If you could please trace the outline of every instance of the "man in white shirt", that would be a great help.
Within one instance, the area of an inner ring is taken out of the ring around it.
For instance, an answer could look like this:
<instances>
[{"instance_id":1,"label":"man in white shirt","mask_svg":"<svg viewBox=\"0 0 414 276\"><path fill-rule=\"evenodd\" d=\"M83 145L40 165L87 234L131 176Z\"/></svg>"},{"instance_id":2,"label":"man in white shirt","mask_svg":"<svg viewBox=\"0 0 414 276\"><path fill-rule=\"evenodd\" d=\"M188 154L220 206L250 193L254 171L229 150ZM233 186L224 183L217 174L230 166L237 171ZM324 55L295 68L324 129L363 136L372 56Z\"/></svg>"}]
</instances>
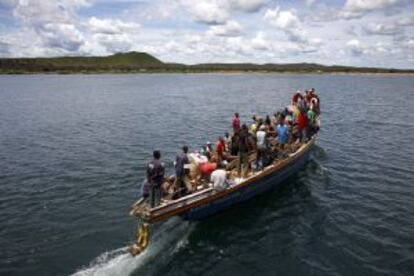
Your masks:
<instances>
[{"instance_id":1,"label":"man in white shirt","mask_svg":"<svg viewBox=\"0 0 414 276\"><path fill-rule=\"evenodd\" d=\"M216 190L222 190L227 188L228 186L227 179L228 175L225 169L221 166L219 168L212 172L212 173L210 176L210 181L213 185L213 189Z\"/></svg>"},{"instance_id":2,"label":"man in white shirt","mask_svg":"<svg viewBox=\"0 0 414 276\"><path fill-rule=\"evenodd\" d=\"M263 164L262 160L266 147L266 138L265 125L261 125L259 132L258 130L256 134L257 140L257 149L256 166L257 170L259 170L263 169Z\"/></svg>"}]
</instances>

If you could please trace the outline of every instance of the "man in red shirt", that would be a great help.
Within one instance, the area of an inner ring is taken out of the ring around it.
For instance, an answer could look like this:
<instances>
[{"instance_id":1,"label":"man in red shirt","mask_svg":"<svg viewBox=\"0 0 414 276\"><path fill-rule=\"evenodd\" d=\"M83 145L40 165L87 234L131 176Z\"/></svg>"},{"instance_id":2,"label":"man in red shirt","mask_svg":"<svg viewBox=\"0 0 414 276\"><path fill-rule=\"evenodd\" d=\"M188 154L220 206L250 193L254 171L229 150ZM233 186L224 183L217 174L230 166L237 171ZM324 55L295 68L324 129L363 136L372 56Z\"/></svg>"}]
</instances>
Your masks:
<instances>
[{"instance_id":1,"label":"man in red shirt","mask_svg":"<svg viewBox=\"0 0 414 276\"><path fill-rule=\"evenodd\" d=\"M216 151L218 159L218 163L221 163L223 161L224 157L223 155L225 150L225 145L224 140L220 135L216 143Z\"/></svg>"},{"instance_id":2,"label":"man in red shirt","mask_svg":"<svg viewBox=\"0 0 414 276\"><path fill-rule=\"evenodd\" d=\"M302 110L299 114L297 121L299 133L299 137L301 142L306 142L307 138L307 131L308 119L306 113Z\"/></svg>"},{"instance_id":3,"label":"man in red shirt","mask_svg":"<svg viewBox=\"0 0 414 276\"><path fill-rule=\"evenodd\" d=\"M232 122L232 126L234 133L238 133L240 130L240 122L239 113L236 112L234 115Z\"/></svg>"},{"instance_id":4,"label":"man in red shirt","mask_svg":"<svg viewBox=\"0 0 414 276\"><path fill-rule=\"evenodd\" d=\"M299 90L298 89L294 95L293 94L292 101L292 105L296 105L300 97L301 99L302 97L302 96Z\"/></svg>"}]
</instances>

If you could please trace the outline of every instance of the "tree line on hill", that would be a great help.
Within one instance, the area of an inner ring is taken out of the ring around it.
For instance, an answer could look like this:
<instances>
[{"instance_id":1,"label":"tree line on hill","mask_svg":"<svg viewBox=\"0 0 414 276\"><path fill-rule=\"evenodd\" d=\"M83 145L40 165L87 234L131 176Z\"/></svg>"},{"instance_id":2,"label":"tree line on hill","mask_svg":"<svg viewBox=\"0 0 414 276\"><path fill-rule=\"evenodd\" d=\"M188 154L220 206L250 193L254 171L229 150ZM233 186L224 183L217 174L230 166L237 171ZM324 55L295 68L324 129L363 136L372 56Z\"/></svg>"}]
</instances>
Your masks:
<instances>
[{"instance_id":1,"label":"tree line on hill","mask_svg":"<svg viewBox=\"0 0 414 276\"><path fill-rule=\"evenodd\" d=\"M414 73L414 69L401 69L366 67L332 66L328 66L312 63L273 64L233 63L207 63L192 65L188 65L176 63L165 63L154 57L146 53L132 52L120 53L108 56L85 56L63 57L41 58L0 58L0 73L5 74L44 73L128 73L151 72L173 72L192 73L215 72L271 72L282 73L286 72L299 73Z\"/></svg>"}]
</instances>

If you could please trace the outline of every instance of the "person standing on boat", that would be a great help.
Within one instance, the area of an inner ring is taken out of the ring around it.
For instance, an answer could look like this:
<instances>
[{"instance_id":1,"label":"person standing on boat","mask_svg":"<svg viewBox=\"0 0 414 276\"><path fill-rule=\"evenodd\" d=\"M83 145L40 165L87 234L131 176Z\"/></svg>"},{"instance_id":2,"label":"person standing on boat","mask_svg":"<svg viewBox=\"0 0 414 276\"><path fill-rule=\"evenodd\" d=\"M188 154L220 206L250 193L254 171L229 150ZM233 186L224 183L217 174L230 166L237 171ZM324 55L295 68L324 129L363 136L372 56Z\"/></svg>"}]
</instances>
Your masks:
<instances>
[{"instance_id":1,"label":"person standing on boat","mask_svg":"<svg viewBox=\"0 0 414 276\"><path fill-rule=\"evenodd\" d=\"M245 178L247 177L248 163L249 140L249 136L248 129L246 125L247 124L243 124L241 129L239 133L239 155L238 170L238 174L240 178L241 176Z\"/></svg>"},{"instance_id":2,"label":"person standing on boat","mask_svg":"<svg viewBox=\"0 0 414 276\"><path fill-rule=\"evenodd\" d=\"M217 160L219 164L224 160L225 144L224 140L220 135L216 143L216 148Z\"/></svg>"},{"instance_id":3,"label":"person standing on boat","mask_svg":"<svg viewBox=\"0 0 414 276\"><path fill-rule=\"evenodd\" d=\"M230 152L231 142L231 138L228 132L226 132L224 136L225 150L228 154Z\"/></svg>"},{"instance_id":4,"label":"person standing on boat","mask_svg":"<svg viewBox=\"0 0 414 276\"><path fill-rule=\"evenodd\" d=\"M160 161L161 155L160 151L156 150L153 153L153 157L154 159L147 164L147 180L150 186L150 191L149 196L150 204L151 208L155 207L159 205L161 200L161 187L164 181L164 177L165 169L164 163Z\"/></svg>"},{"instance_id":5,"label":"person standing on boat","mask_svg":"<svg viewBox=\"0 0 414 276\"><path fill-rule=\"evenodd\" d=\"M257 133L256 132L257 147L256 166L257 170L259 170L263 169L263 158L266 148L266 130L265 132L266 126L264 125L262 125Z\"/></svg>"},{"instance_id":6,"label":"person standing on boat","mask_svg":"<svg viewBox=\"0 0 414 276\"><path fill-rule=\"evenodd\" d=\"M284 122L285 120L284 116L277 127L277 131L278 143L279 144L281 149L284 150L285 146L285 145L288 141L289 135L288 129L285 125Z\"/></svg>"},{"instance_id":7,"label":"person standing on boat","mask_svg":"<svg viewBox=\"0 0 414 276\"><path fill-rule=\"evenodd\" d=\"M233 156L238 156L239 152L239 133L233 133L235 134L231 137L231 141L230 154Z\"/></svg>"},{"instance_id":8,"label":"person standing on boat","mask_svg":"<svg viewBox=\"0 0 414 276\"><path fill-rule=\"evenodd\" d=\"M307 140L307 134L308 120L306 112L303 110L301 110L297 119L298 132L299 136L300 142L306 142Z\"/></svg>"},{"instance_id":9,"label":"person standing on boat","mask_svg":"<svg viewBox=\"0 0 414 276\"><path fill-rule=\"evenodd\" d=\"M210 160L212 156L212 151L213 151L212 147L211 142L207 141L205 145L205 146L202 147L200 153L208 158L208 160Z\"/></svg>"},{"instance_id":10,"label":"person standing on boat","mask_svg":"<svg viewBox=\"0 0 414 276\"><path fill-rule=\"evenodd\" d=\"M249 130L251 134L256 135L257 129L257 120L255 114L252 118L253 121L251 125Z\"/></svg>"},{"instance_id":11,"label":"person standing on boat","mask_svg":"<svg viewBox=\"0 0 414 276\"><path fill-rule=\"evenodd\" d=\"M314 134L314 129L315 129L314 125L315 125L316 114L313 109L313 107L312 107L307 111L308 125L308 135L311 136Z\"/></svg>"},{"instance_id":12,"label":"person standing on boat","mask_svg":"<svg viewBox=\"0 0 414 276\"><path fill-rule=\"evenodd\" d=\"M234 133L238 133L240 130L240 122L239 113L236 112L234 115L232 122L232 126L233 130Z\"/></svg>"},{"instance_id":13,"label":"person standing on boat","mask_svg":"<svg viewBox=\"0 0 414 276\"><path fill-rule=\"evenodd\" d=\"M180 197L188 193L185 182L186 170L186 165L190 163L187 155L188 153L188 148L187 146L183 146L181 154L177 155L175 163L175 172L176 176L175 183L174 185L177 190L178 188L178 197Z\"/></svg>"}]
</instances>

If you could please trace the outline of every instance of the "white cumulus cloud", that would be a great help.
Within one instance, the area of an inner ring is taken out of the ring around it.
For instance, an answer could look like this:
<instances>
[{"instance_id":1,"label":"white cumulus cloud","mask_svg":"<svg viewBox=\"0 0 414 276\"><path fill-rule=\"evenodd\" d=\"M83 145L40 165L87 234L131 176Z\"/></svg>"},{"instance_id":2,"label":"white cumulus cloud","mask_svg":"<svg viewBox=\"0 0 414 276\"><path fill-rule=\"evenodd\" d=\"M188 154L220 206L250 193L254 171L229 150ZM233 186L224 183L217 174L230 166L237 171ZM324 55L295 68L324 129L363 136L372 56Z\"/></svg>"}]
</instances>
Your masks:
<instances>
[{"instance_id":1,"label":"white cumulus cloud","mask_svg":"<svg viewBox=\"0 0 414 276\"><path fill-rule=\"evenodd\" d=\"M345 18L353 18L361 16L368 12L374 11L377 10L382 10L389 7L394 5L400 1L398 0L347 0L343 8L342 15Z\"/></svg>"},{"instance_id":2,"label":"white cumulus cloud","mask_svg":"<svg viewBox=\"0 0 414 276\"><path fill-rule=\"evenodd\" d=\"M300 21L297 15L295 10L291 10L281 11L279 7L275 8L277 9L270 9L266 10L266 12L264 16L264 19L270 23L270 24L279 28L282 29L286 30L299 27L300 23Z\"/></svg>"},{"instance_id":3,"label":"white cumulus cloud","mask_svg":"<svg viewBox=\"0 0 414 276\"><path fill-rule=\"evenodd\" d=\"M110 34L118 34L126 32L133 32L137 31L140 27L140 25L136 23L132 22L124 22L120 20L116 19L100 19L95 17L91 17L88 21L87 27L88 27L90 31L95 33Z\"/></svg>"},{"instance_id":4,"label":"white cumulus cloud","mask_svg":"<svg viewBox=\"0 0 414 276\"><path fill-rule=\"evenodd\" d=\"M184 5L196 19L198 21L203 23L212 24L223 24L228 20L230 16L228 10L224 8L223 4L218 1L212 1L200 0L198 1L184 1Z\"/></svg>"},{"instance_id":5,"label":"white cumulus cloud","mask_svg":"<svg viewBox=\"0 0 414 276\"><path fill-rule=\"evenodd\" d=\"M266 0L228 0L229 5L231 9L239 10L245 12L255 12L261 9L268 1ZM226 0L222 1L225 2L225 1Z\"/></svg>"},{"instance_id":6,"label":"white cumulus cloud","mask_svg":"<svg viewBox=\"0 0 414 276\"><path fill-rule=\"evenodd\" d=\"M350 54L354 56L360 56L366 52L366 47L362 45L362 44L359 40L355 39L350 39L346 44L346 45L348 49Z\"/></svg>"},{"instance_id":7,"label":"white cumulus cloud","mask_svg":"<svg viewBox=\"0 0 414 276\"><path fill-rule=\"evenodd\" d=\"M370 35L395 35L400 33L403 31L401 27L396 24L390 23L384 23L386 24L380 23L372 23L368 25L363 27L363 28L365 32L366 33Z\"/></svg>"}]
</instances>

